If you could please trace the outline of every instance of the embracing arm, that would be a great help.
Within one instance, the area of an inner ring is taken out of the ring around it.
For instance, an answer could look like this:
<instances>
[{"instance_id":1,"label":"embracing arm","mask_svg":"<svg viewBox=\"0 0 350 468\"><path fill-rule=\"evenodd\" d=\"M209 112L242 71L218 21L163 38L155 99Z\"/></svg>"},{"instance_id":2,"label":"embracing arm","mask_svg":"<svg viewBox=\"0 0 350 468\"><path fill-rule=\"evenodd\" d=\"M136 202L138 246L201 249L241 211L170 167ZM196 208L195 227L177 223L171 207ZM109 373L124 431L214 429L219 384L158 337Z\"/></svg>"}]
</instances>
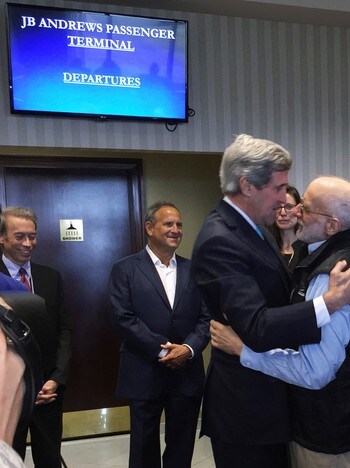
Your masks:
<instances>
[{"instance_id":1,"label":"embracing arm","mask_svg":"<svg viewBox=\"0 0 350 468\"><path fill-rule=\"evenodd\" d=\"M241 364L251 369L258 370L264 373L275 377L288 383L302 387L312 389L321 389L337 376L336 375L346 356L345 349L349 340L349 319L350 307L346 307L332 318L331 322L322 329L322 339L320 343L301 346L298 351L290 349L277 349L262 353L256 353L244 346L240 358Z\"/></svg>"},{"instance_id":2,"label":"embracing arm","mask_svg":"<svg viewBox=\"0 0 350 468\"><path fill-rule=\"evenodd\" d=\"M333 315L330 322L322 328L322 339L320 343L300 346L298 350L288 349L276 349L263 353L256 353L246 346L242 342L232 329L217 322L211 322L211 328L212 342L213 346L229 354L239 355L241 364L251 369L257 370L282 380L288 383L311 389L318 389L322 388L334 379L346 356L346 350L350 337L350 306L346 306ZM319 294L328 289L329 275L321 275L309 285L307 294L308 298Z\"/></svg>"},{"instance_id":3,"label":"embracing arm","mask_svg":"<svg viewBox=\"0 0 350 468\"><path fill-rule=\"evenodd\" d=\"M289 293L286 286L287 280L283 281L281 271L277 271L275 265L266 261L264 257L258 255L252 247L238 239L227 239L227 236L211 236L206 242L201 245L192 261L194 278L214 319L228 324L236 331L246 344L256 351L260 352L279 347L288 347L293 348L305 343L320 342L320 332L317 327L315 312L312 301L285 307L289 299Z\"/></svg>"}]
</instances>

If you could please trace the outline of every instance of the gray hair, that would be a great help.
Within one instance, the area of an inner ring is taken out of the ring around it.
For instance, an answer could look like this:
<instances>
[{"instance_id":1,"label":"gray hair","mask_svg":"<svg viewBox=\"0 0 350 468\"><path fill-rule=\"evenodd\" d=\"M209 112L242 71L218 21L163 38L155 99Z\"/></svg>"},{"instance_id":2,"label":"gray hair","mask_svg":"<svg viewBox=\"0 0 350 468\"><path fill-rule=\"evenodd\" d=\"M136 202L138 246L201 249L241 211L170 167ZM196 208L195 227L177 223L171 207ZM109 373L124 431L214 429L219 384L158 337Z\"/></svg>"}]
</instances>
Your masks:
<instances>
[{"instance_id":1,"label":"gray hair","mask_svg":"<svg viewBox=\"0 0 350 468\"><path fill-rule=\"evenodd\" d=\"M249 182L254 186L259 189L266 185L269 181L273 172L289 171L292 161L290 154L286 149L276 143L268 140L258 139L248 135L242 134L237 136L232 144L226 148L221 162L220 173L221 189L224 194L229 194L234 195L240 192L239 182L241 177L246 177Z\"/></svg>"},{"instance_id":2,"label":"gray hair","mask_svg":"<svg viewBox=\"0 0 350 468\"><path fill-rule=\"evenodd\" d=\"M33 222L35 226L35 229L37 229L37 221L38 221L36 213L32 210L28 208L17 206L10 206L1 211L0 216L0 235L5 235L7 231L7 218L11 216L15 217L24 218Z\"/></svg>"},{"instance_id":3,"label":"gray hair","mask_svg":"<svg viewBox=\"0 0 350 468\"><path fill-rule=\"evenodd\" d=\"M165 201L157 201L147 208L144 219L144 223L151 222L153 223L155 220L155 213L160 209L167 206L171 207L179 211L178 209L173 203Z\"/></svg>"}]
</instances>

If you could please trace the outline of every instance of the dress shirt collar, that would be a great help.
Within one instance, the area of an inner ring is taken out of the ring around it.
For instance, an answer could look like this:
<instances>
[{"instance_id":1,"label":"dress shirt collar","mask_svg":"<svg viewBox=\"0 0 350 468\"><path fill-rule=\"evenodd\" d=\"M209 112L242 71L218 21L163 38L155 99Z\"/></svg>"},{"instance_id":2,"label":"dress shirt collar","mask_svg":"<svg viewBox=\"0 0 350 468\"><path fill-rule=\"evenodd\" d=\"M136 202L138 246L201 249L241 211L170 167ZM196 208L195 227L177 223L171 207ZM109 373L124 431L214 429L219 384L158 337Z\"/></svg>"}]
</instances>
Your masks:
<instances>
[{"instance_id":1,"label":"dress shirt collar","mask_svg":"<svg viewBox=\"0 0 350 468\"><path fill-rule=\"evenodd\" d=\"M236 210L253 228L254 230L258 232L258 227L248 215L241 209L236 205L226 196L223 199L223 200Z\"/></svg>"},{"instance_id":2,"label":"dress shirt collar","mask_svg":"<svg viewBox=\"0 0 350 468\"><path fill-rule=\"evenodd\" d=\"M326 241L327 240L323 240L323 241L316 242L308 245L308 253L310 254L312 253Z\"/></svg>"},{"instance_id":3,"label":"dress shirt collar","mask_svg":"<svg viewBox=\"0 0 350 468\"><path fill-rule=\"evenodd\" d=\"M162 265L166 267L161 261L153 252L147 244L146 249L146 250L150 256L153 263L156 265L162 266ZM169 267L173 267L173 268L177 266L177 264L175 252L174 253L169 263Z\"/></svg>"},{"instance_id":4,"label":"dress shirt collar","mask_svg":"<svg viewBox=\"0 0 350 468\"><path fill-rule=\"evenodd\" d=\"M15 278L20 276L19 274L19 270L20 268L24 268L26 270L28 277L31 277L31 268L30 261L25 262L24 264L20 266L16 264L10 260L3 254L2 257L3 262L8 270L12 278Z\"/></svg>"}]
</instances>

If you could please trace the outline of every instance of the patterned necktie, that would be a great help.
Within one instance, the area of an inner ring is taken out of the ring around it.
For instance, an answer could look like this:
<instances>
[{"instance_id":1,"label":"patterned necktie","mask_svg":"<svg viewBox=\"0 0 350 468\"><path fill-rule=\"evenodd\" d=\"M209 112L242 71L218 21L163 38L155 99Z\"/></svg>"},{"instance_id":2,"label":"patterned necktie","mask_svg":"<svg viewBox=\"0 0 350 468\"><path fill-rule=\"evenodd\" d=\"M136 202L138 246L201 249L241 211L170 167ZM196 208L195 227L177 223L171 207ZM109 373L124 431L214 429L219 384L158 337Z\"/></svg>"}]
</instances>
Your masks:
<instances>
[{"instance_id":1,"label":"patterned necktie","mask_svg":"<svg viewBox=\"0 0 350 468\"><path fill-rule=\"evenodd\" d=\"M27 288L29 292L32 292L32 289L30 284L28 280L26 275L27 273L25 269L24 268L20 268L19 270L20 276L20 280Z\"/></svg>"}]
</instances>

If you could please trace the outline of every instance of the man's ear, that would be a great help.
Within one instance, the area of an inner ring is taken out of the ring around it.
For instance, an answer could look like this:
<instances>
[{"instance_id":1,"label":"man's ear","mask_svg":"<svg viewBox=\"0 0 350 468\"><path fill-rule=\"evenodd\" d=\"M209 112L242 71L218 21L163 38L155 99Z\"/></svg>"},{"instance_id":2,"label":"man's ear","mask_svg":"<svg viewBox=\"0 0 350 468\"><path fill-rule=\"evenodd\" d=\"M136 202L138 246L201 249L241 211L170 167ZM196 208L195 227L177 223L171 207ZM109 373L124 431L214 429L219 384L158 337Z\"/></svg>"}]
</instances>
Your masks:
<instances>
[{"instance_id":1,"label":"man's ear","mask_svg":"<svg viewBox=\"0 0 350 468\"><path fill-rule=\"evenodd\" d=\"M147 221L145 224L145 229L148 236L151 236L152 234L152 229L153 225L152 225L151 221ZM0 238L0 244L1 242L1 236Z\"/></svg>"},{"instance_id":2,"label":"man's ear","mask_svg":"<svg viewBox=\"0 0 350 468\"><path fill-rule=\"evenodd\" d=\"M342 226L340 221L336 218L329 218L328 220L327 218L326 229L327 234L329 237L336 234L340 231Z\"/></svg>"},{"instance_id":3,"label":"man's ear","mask_svg":"<svg viewBox=\"0 0 350 468\"><path fill-rule=\"evenodd\" d=\"M252 185L245 176L242 176L239 181L240 191L242 194L243 195L247 197L251 197L252 193L252 189L253 187Z\"/></svg>"}]
</instances>

